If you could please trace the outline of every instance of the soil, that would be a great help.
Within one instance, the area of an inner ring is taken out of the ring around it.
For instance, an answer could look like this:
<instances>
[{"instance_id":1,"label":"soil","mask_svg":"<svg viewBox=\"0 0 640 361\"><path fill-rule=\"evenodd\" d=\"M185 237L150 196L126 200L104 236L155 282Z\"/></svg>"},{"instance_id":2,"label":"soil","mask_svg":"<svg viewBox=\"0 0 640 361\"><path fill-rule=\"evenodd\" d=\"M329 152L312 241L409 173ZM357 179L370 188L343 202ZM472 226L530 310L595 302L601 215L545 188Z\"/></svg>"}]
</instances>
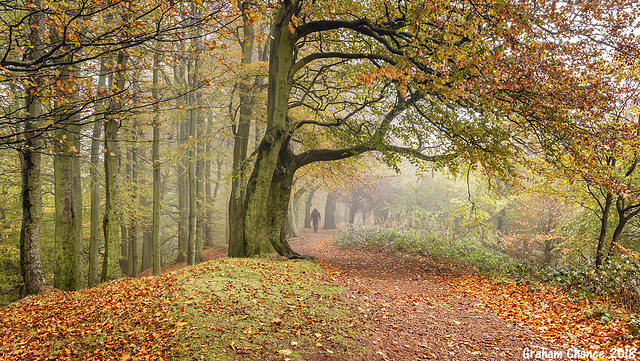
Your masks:
<instances>
[{"instance_id":1,"label":"soil","mask_svg":"<svg viewBox=\"0 0 640 361\"><path fill-rule=\"evenodd\" d=\"M334 230L321 230L315 233L308 228L300 231L300 237L289 242L292 248L300 254L311 256L327 271L327 279L346 288L345 297L359 314L364 326L364 331L359 340L367 349L367 355L359 355L359 360L523 360L523 349L535 350L548 349L547 343L541 335L500 318L484 307L481 301L458 294L447 287L446 282L465 273L465 269L456 269L450 265L438 264L428 259L412 255L392 253L380 250L351 247L347 249L332 245ZM203 251L204 261L226 256L226 246L216 246ZM182 263L163 266L163 272L168 272L187 265ZM350 359L345 355L336 355L332 359ZM318 359L328 359L326 355L318 355ZM139 276L147 276L148 271Z\"/></svg>"}]
</instances>

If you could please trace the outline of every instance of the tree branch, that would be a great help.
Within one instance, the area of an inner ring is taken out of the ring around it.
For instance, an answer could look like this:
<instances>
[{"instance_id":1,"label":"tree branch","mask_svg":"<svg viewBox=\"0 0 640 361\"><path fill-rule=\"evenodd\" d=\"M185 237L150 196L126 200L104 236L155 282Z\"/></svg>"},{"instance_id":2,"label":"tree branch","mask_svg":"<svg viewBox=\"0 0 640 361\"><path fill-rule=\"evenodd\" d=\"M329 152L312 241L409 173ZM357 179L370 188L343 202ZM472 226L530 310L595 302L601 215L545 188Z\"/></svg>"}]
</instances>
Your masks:
<instances>
[{"instance_id":1,"label":"tree branch","mask_svg":"<svg viewBox=\"0 0 640 361\"><path fill-rule=\"evenodd\" d=\"M325 53L314 53L303 58L295 63L291 70L291 74L295 74L302 68L306 65L316 60L323 59L331 58L350 59L359 59L380 60L384 61L390 64L395 65L397 62L390 57L378 54L355 53L331 52L327 52Z\"/></svg>"}]
</instances>

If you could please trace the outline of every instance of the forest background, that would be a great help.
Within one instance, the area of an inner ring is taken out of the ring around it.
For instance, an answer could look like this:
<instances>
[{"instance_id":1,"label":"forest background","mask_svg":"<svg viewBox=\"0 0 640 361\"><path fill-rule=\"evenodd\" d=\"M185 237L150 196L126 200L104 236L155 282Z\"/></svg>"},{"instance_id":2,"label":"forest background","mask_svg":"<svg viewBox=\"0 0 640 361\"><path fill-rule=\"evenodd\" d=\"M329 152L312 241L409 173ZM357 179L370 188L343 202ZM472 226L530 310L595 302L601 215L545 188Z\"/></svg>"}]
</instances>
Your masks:
<instances>
[{"instance_id":1,"label":"forest background","mask_svg":"<svg viewBox=\"0 0 640 361\"><path fill-rule=\"evenodd\" d=\"M61 290L78 289L150 269L157 275L166 262L198 262L205 247L229 242L229 256L242 257L276 252L288 257L301 257L286 243L300 225L308 227L311 207L322 209L325 229L342 222L363 224L342 233L342 243L359 242L415 252L464 263L483 271L518 276L534 274L581 291L582 298L599 293L638 307L638 148L638 4L633 1L572 2L568 3L524 1L466 2L373 1L366 8L358 2L304 1L251 2L219 1L38 1L0 1L2 52L0 63L0 185L0 295L3 304L14 301L48 283ZM382 170L385 166L404 175Z\"/></svg>"}]
</instances>

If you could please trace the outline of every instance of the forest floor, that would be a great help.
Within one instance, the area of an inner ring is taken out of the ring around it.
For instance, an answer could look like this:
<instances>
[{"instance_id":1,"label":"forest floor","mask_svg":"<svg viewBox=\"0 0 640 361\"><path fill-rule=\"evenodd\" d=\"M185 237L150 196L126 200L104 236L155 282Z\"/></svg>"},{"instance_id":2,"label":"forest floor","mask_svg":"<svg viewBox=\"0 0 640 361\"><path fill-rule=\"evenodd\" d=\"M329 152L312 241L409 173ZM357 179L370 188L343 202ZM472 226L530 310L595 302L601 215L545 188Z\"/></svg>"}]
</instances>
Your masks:
<instances>
[{"instance_id":1,"label":"forest floor","mask_svg":"<svg viewBox=\"0 0 640 361\"><path fill-rule=\"evenodd\" d=\"M361 341L381 360L414 360L425 359L448 360L523 360L523 349L540 350L547 343L541 335L497 317L482 301L457 292L447 285L447 281L462 276L465 271L458 271L415 256L358 248L345 249L332 245L334 231L321 231L314 233L309 230L302 230L300 238L291 242L292 248L298 252L315 257L328 274L329 279L347 289L346 296L355 306L366 321Z\"/></svg>"},{"instance_id":2,"label":"forest floor","mask_svg":"<svg viewBox=\"0 0 640 361\"><path fill-rule=\"evenodd\" d=\"M360 316L364 326L358 342L366 346L367 352L362 359L393 360L464 360L585 359L589 360L640 359L640 343L638 339L626 339L628 328L621 318L605 325L584 317L584 311L597 306L571 301L563 291L534 284L516 286L514 282L486 279L458 265L442 263L418 256L357 247L344 248L332 245L336 230L320 230L316 233L309 229L302 229L299 237L290 242L293 249L301 254L314 257L327 273L326 280L344 287L346 300ZM207 260L226 257L226 246L215 246L204 251L203 258ZM168 272L186 266L186 264L174 264L162 271Z\"/></svg>"},{"instance_id":3,"label":"forest floor","mask_svg":"<svg viewBox=\"0 0 640 361\"><path fill-rule=\"evenodd\" d=\"M359 336L359 342L366 346L369 355L362 355L364 360L418 360L422 359L451 360L520 360L525 347L535 350L545 346L544 338L528 329L516 326L498 317L486 308L482 301L464 296L451 290L446 284L447 280L459 277L464 273L417 257L359 248L343 249L332 244L336 230L320 230L316 233L308 229L302 229L299 238L290 241L292 248L301 254L314 257L327 273L328 281L338 284L346 290L345 297L359 315L364 324L364 333ZM216 246L203 251L203 261L226 257L227 246ZM163 268L163 272L170 272L185 267L187 263L174 263Z\"/></svg>"},{"instance_id":4,"label":"forest floor","mask_svg":"<svg viewBox=\"0 0 640 361\"><path fill-rule=\"evenodd\" d=\"M604 324L596 318L585 318L585 310L594 309L598 304L572 301L565 292L546 285L480 276L459 265L441 263L422 257L372 248L338 247L332 243L335 231L302 230L299 238L291 241L292 248L302 254L314 257L315 262L287 261L278 258L226 259L226 246L216 246L203 251L204 262L187 268L185 264L164 265L162 275L154 277L124 278L95 287L72 292L58 292L30 297L0 309L0 360L117 359L122 361L154 359L191 360L349 360L552 360L583 359L588 360L639 359L640 338L629 338L628 321L621 315Z\"/></svg>"}]
</instances>

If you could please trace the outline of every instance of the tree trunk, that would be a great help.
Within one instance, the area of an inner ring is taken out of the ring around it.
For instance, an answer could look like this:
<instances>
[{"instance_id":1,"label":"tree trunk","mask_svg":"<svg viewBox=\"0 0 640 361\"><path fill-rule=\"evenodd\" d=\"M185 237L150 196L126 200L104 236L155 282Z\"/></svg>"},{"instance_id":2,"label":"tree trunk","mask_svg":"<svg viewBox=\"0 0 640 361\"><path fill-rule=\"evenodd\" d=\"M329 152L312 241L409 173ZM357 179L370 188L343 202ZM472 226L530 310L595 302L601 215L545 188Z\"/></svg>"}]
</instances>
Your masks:
<instances>
[{"instance_id":1,"label":"tree trunk","mask_svg":"<svg viewBox=\"0 0 640 361\"><path fill-rule=\"evenodd\" d=\"M197 131L197 137L198 141L196 145L196 153L197 157L196 162L196 226L196 262L202 262L202 251L205 240L206 223L205 200L205 185L204 181L205 171L204 148L203 139L204 135L201 116L202 112L197 112L196 121L199 123ZM196 107L200 102L200 95L196 92Z\"/></svg>"},{"instance_id":2,"label":"tree trunk","mask_svg":"<svg viewBox=\"0 0 640 361\"><path fill-rule=\"evenodd\" d=\"M312 228L311 223L311 216L310 216L313 203L313 199L314 195L318 188L319 187L312 187L305 203L305 213L304 228L308 229Z\"/></svg>"},{"instance_id":3,"label":"tree trunk","mask_svg":"<svg viewBox=\"0 0 640 361\"><path fill-rule=\"evenodd\" d=\"M90 175L90 186L91 190L90 211L90 229L89 252L89 264L88 287L95 287L98 283L98 254L100 231L99 219L100 217L100 186L98 166L100 159L100 139L103 119L100 117L94 121L92 135L90 165L89 169ZM98 90L105 89L106 82L106 78L102 69L98 83Z\"/></svg>"},{"instance_id":4,"label":"tree trunk","mask_svg":"<svg viewBox=\"0 0 640 361\"><path fill-rule=\"evenodd\" d=\"M25 87L25 103L26 115L24 131L25 140L20 150L20 156L22 171L22 187L21 191L22 203L22 221L20 239L20 266L24 284L23 295L35 294L46 281L42 268L40 253L40 242L42 230L42 198L40 174L41 170L41 154L43 143L39 132L35 131L42 113L42 103L39 94L42 81L35 75ZM43 32L45 28L45 17L44 12L34 12L29 19L29 24L31 28L29 39L31 45L26 54L27 59L37 59L43 54ZM35 9L43 9L42 1L37 0L28 2Z\"/></svg>"},{"instance_id":5,"label":"tree trunk","mask_svg":"<svg viewBox=\"0 0 640 361\"><path fill-rule=\"evenodd\" d=\"M618 216L618 222L614 230L610 244L608 246L607 255L603 257L606 262L612 254L614 249L614 245L619 242L621 236L625 226L633 217L637 216L640 212L640 204L633 204L627 207L625 198L621 195L617 195L616 204L616 209Z\"/></svg>"},{"instance_id":6,"label":"tree trunk","mask_svg":"<svg viewBox=\"0 0 640 361\"><path fill-rule=\"evenodd\" d=\"M302 195L307 191L306 187L303 186L294 193L292 201L292 209L290 210L293 223L294 225L295 223L295 237L298 237L299 213L300 206Z\"/></svg>"},{"instance_id":7,"label":"tree trunk","mask_svg":"<svg viewBox=\"0 0 640 361\"><path fill-rule=\"evenodd\" d=\"M232 182L228 213L229 229L229 244L228 253L229 257L241 257L246 255L243 220L245 216L245 164L246 160L255 98L251 93L249 83L251 79L244 77L239 84L239 94L240 104L238 124L234 127L234 144L232 168ZM249 21L247 14L249 2L242 2L239 7L243 15L243 31L244 39L240 43L242 50L242 63L245 68L252 63L252 59L255 36L253 23Z\"/></svg>"},{"instance_id":8,"label":"tree trunk","mask_svg":"<svg viewBox=\"0 0 640 361\"><path fill-rule=\"evenodd\" d=\"M188 174L187 165L185 167L183 155L181 154L177 162L178 172L178 185L177 183L178 192L178 253L176 262L183 262L187 261L188 225ZM178 124L179 130L179 147L182 149L184 145L187 134L185 127L186 122Z\"/></svg>"},{"instance_id":9,"label":"tree trunk","mask_svg":"<svg viewBox=\"0 0 640 361\"><path fill-rule=\"evenodd\" d=\"M120 99L124 90L125 82L125 70L129 56L125 51L119 51L118 58L114 78L113 91L119 95L110 98L111 102L108 117L107 115L104 129L105 145L104 161L105 167L105 213L103 221L105 252L103 260L102 279L104 283L118 277L117 271L118 261L118 250L120 238L120 230L118 210L118 199L117 195L118 179L119 152L118 147L118 129L122 119L120 117L118 113L122 107L122 103Z\"/></svg>"},{"instance_id":10,"label":"tree trunk","mask_svg":"<svg viewBox=\"0 0 640 361\"><path fill-rule=\"evenodd\" d=\"M197 187L196 170L197 162L196 147L197 117L197 111L195 108L195 103L192 96L189 97L190 108L189 135L190 144L189 145L189 154L188 167L189 211L188 222L187 261L190 266L196 263L196 244L197 220L196 216L197 208Z\"/></svg>"},{"instance_id":11,"label":"tree trunk","mask_svg":"<svg viewBox=\"0 0 640 361\"><path fill-rule=\"evenodd\" d=\"M100 140L104 120L105 100L100 100L97 104L98 115L94 121L93 128L91 145L90 172L91 203L90 220L89 261L88 287L93 287L97 285L99 272L98 268L98 253L100 237L100 184L98 167L100 160ZM97 96L100 99L106 95L107 89L107 64L101 61L98 81Z\"/></svg>"},{"instance_id":12,"label":"tree trunk","mask_svg":"<svg viewBox=\"0 0 640 361\"><path fill-rule=\"evenodd\" d=\"M291 71L295 62L295 37L289 29L291 18L299 10L291 3L284 3L277 12L273 24L269 68L267 111L267 121L265 134L257 150L257 156L252 173L247 185L243 231L244 257L275 252L287 256L298 256L290 247L285 238L286 232L285 222L293 176L296 170L290 144L290 131L287 120L290 92L293 82Z\"/></svg>"},{"instance_id":13,"label":"tree trunk","mask_svg":"<svg viewBox=\"0 0 640 361\"><path fill-rule=\"evenodd\" d=\"M121 237L120 248L120 257L119 262L121 274L126 277L128 277L131 275L128 273L129 267L129 249L128 245L129 235L129 230L126 220L123 216L120 221L120 233Z\"/></svg>"},{"instance_id":14,"label":"tree trunk","mask_svg":"<svg viewBox=\"0 0 640 361\"><path fill-rule=\"evenodd\" d=\"M201 262L204 237L205 224L204 219L204 197L205 193L204 186L204 144L203 140L204 134L204 121L203 112L199 111L202 101L202 95L199 89L201 83L200 74L201 61L200 56L202 52L202 31L200 23L201 16L199 8L192 2L192 12L195 18L195 23L193 28L194 36L192 40L192 51L193 67L191 77L191 85L193 92L191 96L192 100L191 108L193 125L192 126L192 137L195 141L193 147L194 157L192 161L194 180L192 181L194 200L193 218L194 222L195 262Z\"/></svg>"},{"instance_id":15,"label":"tree trunk","mask_svg":"<svg viewBox=\"0 0 640 361\"><path fill-rule=\"evenodd\" d=\"M134 206L134 209L130 217L129 235L128 266L128 275L131 277L137 277L138 251L138 242L139 244L138 235L139 232L138 227L138 216ZM134 143L131 150L130 150L132 166L131 173L131 179L134 191L132 198L134 205L137 201L138 173L137 169L140 169L142 165L139 162L139 158Z\"/></svg>"},{"instance_id":16,"label":"tree trunk","mask_svg":"<svg viewBox=\"0 0 640 361\"><path fill-rule=\"evenodd\" d=\"M54 287L64 291L71 291L81 288L82 284L81 263L79 258L81 245L81 240L77 231L82 221L81 213L78 213L78 203L76 186L74 162L73 158L78 156L72 140L76 133L63 128L55 131L56 140L55 145L54 169L55 197L55 236L56 240L55 251ZM64 118L67 112L61 110Z\"/></svg>"},{"instance_id":17,"label":"tree trunk","mask_svg":"<svg viewBox=\"0 0 640 361\"><path fill-rule=\"evenodd\" d=\"M292 185L293 176L296 170L291 149L287 140L282 146L283 154L278 157L279 163L269 182L269 189L262 189L259 179L263 177L262 171L267 169L254 168L247 187L247 201L248 205L244 220L245 224L244 233L246 256L265 254L276 252L281 255L294 258L301 257L292 250L286 239L286 220ZM261 154L265 149L269 151L270 144L263 142L258 153L258 159L262 158Z\"/></svg>"},{"instance_id":18,"label":"tree trunk","mask_svg":"<svg viewBox=\"0 0 640 361\"><path fill-rule=\"evenodd\" d=\"M288 201L288 209L286 221L286 232L287 238L294 238L299 236L298 232L296 218L295 220L294 201L295 195Z\"/></svg>"},{"instance_id":19,"label":"tree trunk","mask_svg":"<svg viewBox=\"0 0 640 361\"><path fill-rule=\"evenodd\" d=\"M337 229L335 220L336 204L336 197L330 190L327 195L325 210L324 225L323 229L330 230Z\"/></svg>"},{"instance_id":20,"label":"tree trunk","mask_svg":"<svg viewBox=\"0 0 640 361\"><path fill-rule=\"evenodd\" d=\"M189 203L188 196L188 167L185 163L183 154L181 152L176 163L178 177L176 186L178 191L178 253L176 261L178 263L187 261L188 235L188 207ZM178 148L183 151L188 136L189 124L189 117L183 117L177 125L178 143ZM174 67L174 78L176 85L180 85L179 92L186 92L185 71L178 67ZM187 95L182 94L176 98L176 107L179 111L184 108L188 102Z\"/></svg>"},{"instance_id":21,"label":"tree trunk","mask_svg":"<svg viewBox=\"0 0 640 361\"><path fill-rule=\"evenodd\" d=\"M604 258L604 252L606 240L606 233L608 224L608 220L613 197L612 193L607 192L602 210L601 222L600 227L600 233L598 238L598 242L595 261L596 267L600 267Z\"/></svg>"},{"instance_id":22,"label":"tree trunk","mask_svg":"<svg viewBox=\"0 0 640 361\"><path fill-rule=\"evenodd\" d=\"M159 238L160 214L160 206L161 198L160 187L161 183L160 172L159 146L160 140L160 131L158 103L160 99L158 94L159 72L159 56L156 54L154 58L153 77L152 94L155 103L154 107L153 128L152 151L153 183L153 195L152 218L151 245L147 244L147 240L145 237L145 248L151 256L147 261L149 267L153 267L153 274L158 276L161 272Z\"/></svg>"},{"instance_id":23,"label":"tree trunk","mask_svg":"<svg viewBox=\"0 0 640 361\"><path fill-rule=\"evenodd\" d=\"M213 246L212 219L214 202L211 176L212 168L212 158L208 155L212 152L212 148L210 140L205 143L203 156L204 160L204 167L202 180L204 183L204 199L201 207L203 211L203 225L204 229L203 233L204 241L203 239L204 249ZM206 125L209 130L209 121L207 120Z\"/></svg>"},{"instance_id":24,"label":"tree trunk","mask_svg":"<svg viewBox=\"0 0 640 361\"><path fill-rule=\"evenodd\" d=\"M497 231L504 235L505 232L504 227L504 223L506 215L506 206L502 208L497 218Z\"/></svg>"},{"instance_id":25,"label":"tree trunk","mask_svg":"<svg viewBox=\"0 0 640 361\"><path fill-rule=\"evenodd\" d=\"M80 183L78 177L80 173L78 158L80 144L79 140L80 128L75 124L79 121L72 103L78 98L74 93L75 85L73 73L70 66L64 65L59 67L59 76L55 90L57 95L54 102L54 107L56 111L56 118L55 122L58 128L54 132L54 167L55 245L54 287L64 291L71 291L81 288L83 283L80 255L82 245L81 232L82 220L81 195ZM53 44L61 43L62 39L53 28L51 34L51 40ZM73 61L72 56L67 56L61 61Z\"/></svg>"},{"instance_id":26,"label":"tree trunk","mask_svg":"<svg viewBox=\"0 0 640 361\"><path fill-rule=\"evenodd\" d=\"M139 271L141 273L144 271L153 267L153 226L148 226L144 228L142 239L143 237L143 243L141 261L141 265Z\"/></svg>"},{"instance_id":27,"label":"tree trunk","mask_svg":"<svg viewBox=\"0 0 640 361\"><path fill-rule=\"evenodd\" d=\"M350 225L354 224L355 220L355 216L359 208L357 203L353 202L352 202L349 207L349 223ZM328 205L328 201L327 199L327 203Z\"/></svg>"}]
</instances>

